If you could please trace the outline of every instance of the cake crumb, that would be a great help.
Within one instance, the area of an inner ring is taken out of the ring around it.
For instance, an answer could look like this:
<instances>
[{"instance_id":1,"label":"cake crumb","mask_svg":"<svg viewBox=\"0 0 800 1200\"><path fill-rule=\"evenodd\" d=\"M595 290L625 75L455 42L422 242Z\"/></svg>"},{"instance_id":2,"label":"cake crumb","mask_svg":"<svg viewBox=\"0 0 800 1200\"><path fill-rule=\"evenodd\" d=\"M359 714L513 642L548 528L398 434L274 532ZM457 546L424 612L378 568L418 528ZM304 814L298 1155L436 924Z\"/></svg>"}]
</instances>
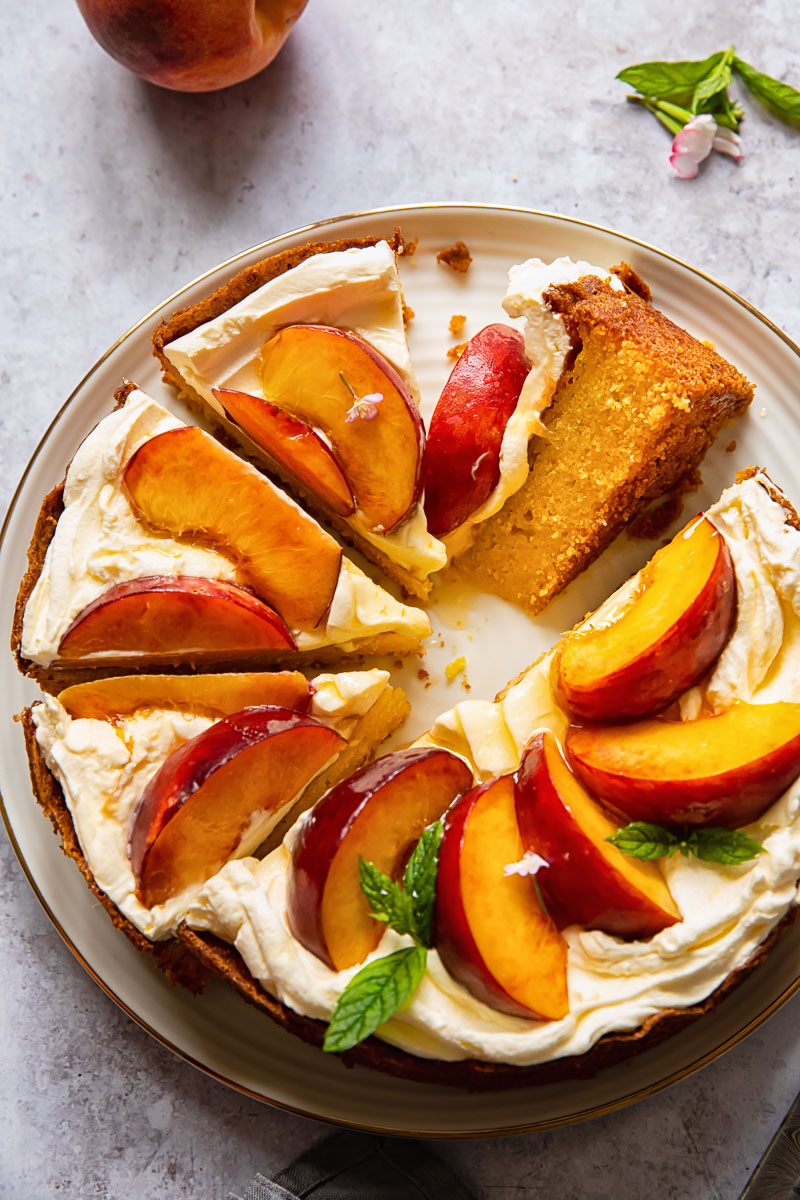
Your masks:
<instances>
[{"instance_id":1,"label":"cake crumb","mask_svg":"<svg viewBox=\"0 0 800 1200\"><path fill-rule=\"evenodd\" d=\"M402 660L398 659L396 659L394 663L394 665L396 669L400 669L402 668L404 664Z\"/></svg>"},{"instance_id":2,"label":"cake crumb","mask_svg":"<svg viewBox=\"0 0 800 1200\"><path fill-rule=\"evenodd\" d=\"M445 674L449 682L452 681L465 670L466 664L465 656L460 656L445 666Z\"/></svg>"},{"instance_id":3,"label":"cake crumb","mask_svg":"<svg viewBox=\"0 0 800 1200\"><path fill-rule=\"evenodd\" d=\"M465 314L455 314L451 316L449 323L449 331L453 336L457 336L462 331L467 319Z\"/></svg>"},{"instance_id":4,"label":"cake crumb","mask_svg":"<svg viewBox=\"0 0 800 1200\"><path fill-rule=\"evenodd\" d=\"M732 453L736 451L737 447L737 442L735 438L726 445L725 449L726 453Z\"/></svg>"},{"instance_id":5,"label":"cake crumb","mask_svg":"<svg viewBox=\"0 0 800 1200\"><path fill-rule=\"evenodd\" d=\"M398 252L400 256L407 257L412 257L416 252L418 245L418 239L416 237L410 240L403 240L402 244Z\"/></svg>"},{"instance_id":6,"label":"cake crumb","mask_svg":"<svg viewBox=\"0 0 800 1200\"><path fill-rule=\"evenodd\" d=\"M472 690L471 685L468 681L466 677L461 681L461 686L464 690L468 692Z\"/></svg>"},{"instance_id":7,"label":"cake crumb","mask_svg":"<svg viewBox=\"0 0 800 1200\"><path fill-rule=\"evenodd\" d=\"M446 353L448 358L459 360L466 349L468 344L467 342L463 342L449 348Z\"/></svg>"},{"instance_id":8,"label":"cake crumb","mask_svg":"<svg viewBox=\"0 0 800 1200\"><path fill-rule=\"evenodd\" d=\"M402 300L401 302L402 306L402 313L404 324L408 324L415 316L414 310Z\"/></svg>"},{"instance_id":9,"label":"cake crumb","mask_svg":"<svg viewBox=\"0 0 800 1200\"><path fill-rule=\"evenodd\" d=\"M457 240L454 244L438 252L436 257L438 262L447 266L457 273L466 273L472 261L472 257L465 243L461 240Z\"/></svg>"},{"instance_id":10,"label":"cake crumb","mask_svg":"<svg viewBox=\"0 0 800 1200\"><path fill-rule=\"evenodd\" d=\"M420 668L417 673L417 677L420 681L424 681L428 680L430 676L428 671L422 668Z\"/></svg>"}]
</instances>

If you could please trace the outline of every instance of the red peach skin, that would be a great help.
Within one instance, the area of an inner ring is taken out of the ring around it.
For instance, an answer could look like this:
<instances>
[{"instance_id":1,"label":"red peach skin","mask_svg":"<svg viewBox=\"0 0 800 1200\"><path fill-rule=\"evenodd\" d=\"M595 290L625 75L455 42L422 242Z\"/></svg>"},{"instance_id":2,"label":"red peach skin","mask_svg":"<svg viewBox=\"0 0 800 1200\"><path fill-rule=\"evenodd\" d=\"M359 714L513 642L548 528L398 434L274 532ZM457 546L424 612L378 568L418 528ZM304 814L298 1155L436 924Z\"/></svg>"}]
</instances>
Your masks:
<instances>
[{"instance_id":1,"label":"red peach skin","mask_svg":"<svg viewBox=\"0 0 800 1200\"><path fill-rule=\"evenodd\" d=\"M313 718L281 707L266 706L246 709L221 720L173 752L145 788L132 817L129 833L129 855L142 901L148 908L161 903L190 885L204 882L231 858L256 813L278 813L346 746L345 738Z\"/></svg>"},{"instance_id":2,"label":"red peach skin","mask_svg":"<svg viewBox=\"0 0 800 1200\"><path fill-rule=\"evenodd\" d=\"M682 693L699 682L713 665L729 639L736 621L736 582L732 559L724 539L706 517L696 518L656 555L641 573L633 600L616 620L569 635L554 660L551 681L558 703L577 719L607 721L654 714L667 706Z\"/></svg>"},{"instance_id":3,"label":"red peach skin","mask_svg":"<svg viewBox=\"0 0 800 1200\"><path fill-rule=\"evenodd\" d=\"M486 327L473 337L452 371L439 400L430 423L423 465L424 506L430 532L437 537L446 535L467 519L491 494L500 479L500 450L507 423L516 408L524 381L531 367L525 354L523 337L517 330L499 323Z\"/></svg>"},{"instance_id":4,"label":"red peach skin","mask_svg":"<svg viewBox=\"0 0 800 1200\"><path fill-rule=\"evenodd\" d=\"M316 805L294 848L289 882L288 917L293 934L307 949L336 971L358 964L377 946L385 927L371 916L359 879L359 856L373 863L388 876L396 877L425 828L442 815L455 798L472 785L473 777L465 762L448 751L432 747L417 747L391 753L355 773L328 792Z\"/></svg>"},{"instance_id":5,"label":"red peach skin","mask_svg":"<svg viewBox=\"0 0 800 1200\"><path fill-rule=\"evenodd\" d=\"M553 734L539 732L528 743L516 776L516 813L525 849L540 856L548 863L536 874L549 905L551 901L575 923L623 938L645 939L681 919L658 866L626 856L606 840L618 830L568 770Z\"/></svg>"},{"instance_id":6,"label":"red peach skin","mask_svg":"<svg viewBox=\"0 0 800 1200\"><path fill-rule=\"evenodd\" d=\"M800 773L800 704L785 702L761 705L738 702L722 714L687 722L642 721L626 726L573 727L567 732L566 747L570 763L587 788L612 810L631 821L645 821L668 826L672 824L742 826L758 819Z\"/></svg>"},{"instance_id":7,"label":"red peach skin","mask_svg":"<svg viewBox=\"0 0 800 1200\"><path fill-rule=\"evenodd\" d=\"M524 851L516 817L514 780L508 775L473 789L459 800L448 813L440 852L435 921L435 946L447 971L479 1000L500 1011L529 1018L560 1019L568 1013L566 945L555 924L541 907L532 878L504 872L505 866L521 861Z\"/></svg>"}]
</instances>

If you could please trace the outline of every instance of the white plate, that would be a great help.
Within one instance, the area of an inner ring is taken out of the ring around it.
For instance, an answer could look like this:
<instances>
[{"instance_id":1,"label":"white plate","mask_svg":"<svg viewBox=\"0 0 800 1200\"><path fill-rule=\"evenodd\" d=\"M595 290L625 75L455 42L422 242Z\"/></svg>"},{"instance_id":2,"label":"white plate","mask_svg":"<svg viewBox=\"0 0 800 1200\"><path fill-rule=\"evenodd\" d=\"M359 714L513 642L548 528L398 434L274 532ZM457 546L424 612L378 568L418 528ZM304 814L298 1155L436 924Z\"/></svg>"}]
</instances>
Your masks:
<instances>
[{"instance_id":1,"label":"white plate","mask_svg":"<svg viewBox=\"0 0 800 1200\"><path fill-rule=\"evenodd\" d=\"M491 321L505 319L500 305L509 265L534 255L549 259L565 254L607 267L625 259L650 283L657 305L700 338L709 339L759 386L750 414L720 438L703 465L704 488L689 501L693 510L706 507L732 479L734 471L756 462L792 491L800 449L800 435L794 418L800 350L746 302L691 267L634 240L569 218L490 206L424 205L341 218L272 240L229 261L168 300L120 340L83 380L43 437L10 507L0 543L0 624L8 630L33 524L44 494L59 481L82 436L111 408L113 391L125 376L185 416L161 383L149 336L158 318L198 300L258 258L309 240L387 233L398 223L407 238L419 237L417 255L401 260L405 298L416 314L408 336L428 413L452 365L444 351ZM409 1134L469 1135L530 1130L579 1120L633 1102L690 1073L736 1043L796 991L800 924L788 932L761 968L718 1009L663 1045L593 1079L483 1095L402 1082L361 1068L351 1069L283 1032L221 984L211 985L200 999L171 986L112 926L71 862L62 855L49 824L32 801L22 738L11 717L38 694L7 657L0 673L0 781L8 830L29 880L59 932L93 977L135 1020L168 1047L213 1076L257 1098L314 1117L376 1131ZM489 698L649 557L653 545L622 538L535 621L496 599L445 588L431 611L436 635L424 663L432 684L417 678L418 660L395 673L412 700L413 714L401 735L404 742L424 730L437 714L467 696L460 679L446 683L444 664L464 653L472 697ZM475 260L465 277L436 264L435 253L458 238L465 240ZM459 338L450 337L447 324L454 313L466 313L469 322ZM724 449L735 438L735 453Z\"/></svg>"}]
</instances>

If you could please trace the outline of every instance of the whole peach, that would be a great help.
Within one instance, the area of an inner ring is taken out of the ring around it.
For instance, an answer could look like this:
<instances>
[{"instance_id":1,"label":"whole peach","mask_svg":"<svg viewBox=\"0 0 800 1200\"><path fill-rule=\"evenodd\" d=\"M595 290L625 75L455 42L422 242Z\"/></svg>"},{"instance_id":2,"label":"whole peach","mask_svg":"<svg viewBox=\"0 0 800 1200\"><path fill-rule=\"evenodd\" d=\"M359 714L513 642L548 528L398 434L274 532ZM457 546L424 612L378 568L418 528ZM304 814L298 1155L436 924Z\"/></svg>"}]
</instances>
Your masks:
<instances>
[{"instance_id":1,"label":"whole peach","mask_svg":"<svg viewBox=\"0 0 800 1200\"><path fill-rule=\"evenodd\" d=\"M93 36L110 55L130 70L154 84L181 91L202 92L216 90L241 82L259 72L276 56L308 0L77 0L78 6Z\"/></svg>"}]
</instances>

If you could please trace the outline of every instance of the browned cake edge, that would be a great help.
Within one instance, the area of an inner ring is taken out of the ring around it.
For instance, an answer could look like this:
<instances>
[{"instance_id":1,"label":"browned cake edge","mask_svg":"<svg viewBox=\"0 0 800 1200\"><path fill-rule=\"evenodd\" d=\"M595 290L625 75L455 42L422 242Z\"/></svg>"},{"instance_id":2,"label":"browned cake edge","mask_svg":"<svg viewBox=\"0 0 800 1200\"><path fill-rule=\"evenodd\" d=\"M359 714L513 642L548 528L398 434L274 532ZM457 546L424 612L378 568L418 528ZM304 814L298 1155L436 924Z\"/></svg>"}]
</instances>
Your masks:
<instances>
[{"instance_id":1,"label":"browned cake edge","mask_svg":"<svg viewBox=\"0 0 800 1200\"><path fill-rule=\"evenodd\" d=\"M424 600L429 596L432 586L429 579L421 579L391 560L385 553L362 537L342 518L321 502L318 496L306 488L235 424L216 413L170 362L163 349L166 345L225 312L261 286L317 254L367 247L385 239L396 254L402 250L403 238L396 228L390 238L373 237L324 242L309 242L302 246L273 255L243 270L205 299L172 315L157 327L152 336L154 352L162 367L164 381L175 388L189 407L203 416L222 440L274 478L317 517L335 529L342 539L357 549L378 566L410 596Z\"/></svg>"},{"instance_id":2,"label":"browned cake edge","mask_svg":"<svg viewBox=\"0 0 800 1200\"><path fill-rule=\"evenodd\" d=\"M700 1003L684 1008L665 1009L652 1015L633 1031L606 1034L582 1055L561 1058L530 1066L517 1066L471 1059L453 1062L423 1058L404 1052L373 1036L339 1056L346 1066L361 1065L415 1082L440 1084L475 1091L501 1090L590 1077L641 1052L651 1049L702 1016L714 1011L720 1002L752 973L765 959L779 936L796 919L797 910L792 907L745 964L732 971L710 996ZM253 977L236 950L212 935L193 931L182 925L177 932L184 944L210 972L224 980L244 998L288 1032L317 1047L321 1048L326 1028L325 1022L301 1016L266 992Z\"/></svg>"},{"instance_id":3,"label":"browned cake edge","mask_svg":"<svg viewBox=\"0 0 800 1200\"><path fill-rule=\"evenodd\" d=\"M10 641L11 649L21 673L34 679L46 692L55 693L70 685L89 681L102 675L139 674L144 667L149 673L166 666L178 674L194 674L198 669L212 671L230 670L338 668L351 670L369 656L388 654L404 656L419 652L419 641L410 637L402 638L395 632L382 633L357 644L355 650L347 651L336 644L309 651L266 651L251 655L208 656L191 663L152 656L144 664L142 659L120 660L104 659L92 665L86 664L40 666L24 658L20 652L25 608L43 568L47 550L64 507L64 480L45 497L38 515L27 553L28 565L17 594ZM131 392L138 389L135 383L126 380L114 393L114 411L122 406Z\"/></svg>"}]
</instances>

